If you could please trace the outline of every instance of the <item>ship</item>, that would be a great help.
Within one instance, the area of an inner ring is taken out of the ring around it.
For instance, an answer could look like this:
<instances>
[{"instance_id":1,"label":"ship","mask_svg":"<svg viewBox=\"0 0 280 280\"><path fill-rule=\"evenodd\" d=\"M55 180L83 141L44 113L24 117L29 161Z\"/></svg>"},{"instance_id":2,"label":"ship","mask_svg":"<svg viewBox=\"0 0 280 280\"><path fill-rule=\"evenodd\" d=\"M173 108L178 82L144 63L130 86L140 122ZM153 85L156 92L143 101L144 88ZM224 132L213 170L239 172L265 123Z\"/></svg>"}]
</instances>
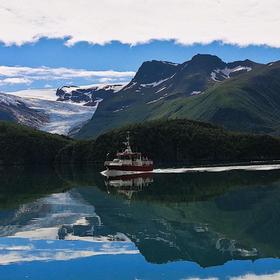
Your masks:
<instances>
[{"instance_id":1,"label":"ship","mask_svg":"<svg viewBox=\"0 0 280 280\"><path fill-rule=\"evenodd\" d=\"M127 134L126 141L124 142L125 148L122 152L118 152L115 158L111 161L105 161L104 166L105 166L107 170L106 171L107 175L111 176L115 176L127 174L141 173L152 172L154 167L153 161L144 156L142 156L142 153L138 152L133 152L130 145L130 135L128 131Z\"/></svg>"}]
</instances>

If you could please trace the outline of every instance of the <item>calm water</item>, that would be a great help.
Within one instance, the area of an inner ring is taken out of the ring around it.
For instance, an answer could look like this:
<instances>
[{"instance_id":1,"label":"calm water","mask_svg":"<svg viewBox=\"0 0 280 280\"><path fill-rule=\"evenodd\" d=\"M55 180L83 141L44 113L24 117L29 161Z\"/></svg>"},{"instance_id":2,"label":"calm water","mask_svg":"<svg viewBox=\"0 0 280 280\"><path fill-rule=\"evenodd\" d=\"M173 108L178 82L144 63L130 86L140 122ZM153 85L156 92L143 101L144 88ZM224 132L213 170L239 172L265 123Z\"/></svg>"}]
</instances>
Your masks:
<instances>
[{"instance_id":1,"label":"calm water","mask_svg":"<svg viewBox=\"0 0 280 280\"><path fill-rule=\"evenodd\" d=\"M264 275L270 275L271 279L280 279L280 170L255 171L197 172L178 174L156 174L144 177L106 179L94 170L65 167L58 170L36 169L19 169L0 170L0 279L6 280L29 279L40 280L65 279L69 280L88 279L228 279L232 280L259 279Z\"/></svg>"}]
</instances>

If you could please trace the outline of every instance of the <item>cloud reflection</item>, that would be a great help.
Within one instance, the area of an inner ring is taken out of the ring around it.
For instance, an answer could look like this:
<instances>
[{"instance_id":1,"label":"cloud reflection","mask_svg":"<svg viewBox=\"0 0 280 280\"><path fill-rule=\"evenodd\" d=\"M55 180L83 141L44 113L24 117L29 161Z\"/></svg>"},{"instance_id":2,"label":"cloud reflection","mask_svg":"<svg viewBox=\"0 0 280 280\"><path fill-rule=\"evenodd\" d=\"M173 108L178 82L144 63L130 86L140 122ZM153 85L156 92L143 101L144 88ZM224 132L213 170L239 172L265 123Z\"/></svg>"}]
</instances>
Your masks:
<instances>
[{"instance_id":1,"label":"cloud reflection","mask_svg":"<svg viewBox=\"0 0 280 280\"><path fill-rule=\"evenodd\" d=\"M138 254L139 252L132 242L96 242L74 241L75 242L59 240L53 241L51 243L45 240L32 240L24 238L0 238L0 265L7 265L15 263L31 262L36 261L65 261L73 259L102 255Z\"/></svg>"}]
</instances>

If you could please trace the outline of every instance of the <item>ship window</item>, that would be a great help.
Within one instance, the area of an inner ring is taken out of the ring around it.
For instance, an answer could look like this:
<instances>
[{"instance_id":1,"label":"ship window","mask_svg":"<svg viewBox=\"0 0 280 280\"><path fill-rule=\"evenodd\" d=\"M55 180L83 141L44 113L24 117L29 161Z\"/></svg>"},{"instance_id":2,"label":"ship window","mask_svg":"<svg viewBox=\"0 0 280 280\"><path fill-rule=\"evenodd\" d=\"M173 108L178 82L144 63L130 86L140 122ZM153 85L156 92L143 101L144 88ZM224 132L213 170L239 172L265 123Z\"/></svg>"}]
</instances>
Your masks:
<instances>
[{"instance_id":1,"label":"ship window","mask_svg":"<svg viewBox=\"0 0 280 280\"><path fill-rule=\"evenodd\" d=\"M128 155L122 155L118 157L122 160L129 160L132 158Z\"/></svg>"}]
</instances>

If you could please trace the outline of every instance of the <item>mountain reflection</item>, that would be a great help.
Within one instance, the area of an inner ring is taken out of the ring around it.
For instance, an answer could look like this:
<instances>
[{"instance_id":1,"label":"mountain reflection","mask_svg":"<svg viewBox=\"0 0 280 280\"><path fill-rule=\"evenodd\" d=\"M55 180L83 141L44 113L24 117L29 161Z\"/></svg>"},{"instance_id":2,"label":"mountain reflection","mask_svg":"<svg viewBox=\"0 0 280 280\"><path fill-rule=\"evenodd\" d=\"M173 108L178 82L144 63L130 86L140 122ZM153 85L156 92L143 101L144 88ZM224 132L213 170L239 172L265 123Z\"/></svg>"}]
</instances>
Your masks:
<instances>
[{"instance_id":1,"label":"mountain reflection","mask_svg":"<svg viewBox=\"0 0 280 280\"><path fill-rule=\"evenodd\" d=\"M68 168L63 170L41 173L40 179L34 174L28 172L27 181L6 178L12 173L6 172L5 184L1 175L0 236L33 237L36 232L38 239L53 239L114 242L133 242L146 260L152 263L163 263L180 260L194 261L204 267L222 264L233 259L254 259L280 256L279 234L280 210L280 171L238 171L211 173L163 174L114 178L105 178L95 171L82 169ZM21 196L10 197L12 188L22 189ZM4 203L6 195L9 203ZM22 179L26 171L22 171ZM48 186L46 191L46 181Z\"/></svg>"}]
</instances>

